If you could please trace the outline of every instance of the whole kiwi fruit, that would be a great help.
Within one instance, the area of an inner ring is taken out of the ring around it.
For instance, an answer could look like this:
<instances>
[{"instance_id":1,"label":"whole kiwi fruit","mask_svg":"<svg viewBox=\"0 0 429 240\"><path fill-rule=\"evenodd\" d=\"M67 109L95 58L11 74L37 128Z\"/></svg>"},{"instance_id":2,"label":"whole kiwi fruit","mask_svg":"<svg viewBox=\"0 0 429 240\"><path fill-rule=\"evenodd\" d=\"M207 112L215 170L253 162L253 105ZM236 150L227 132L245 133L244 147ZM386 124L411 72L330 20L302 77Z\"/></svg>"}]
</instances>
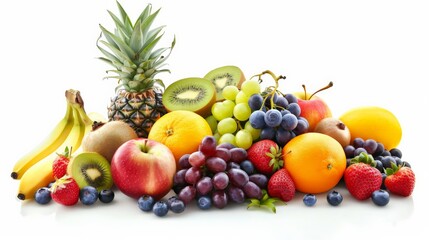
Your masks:
<instances>
[{"instance_id":1,"label":"whole kiwi fruit","mask_svg":"<svg viewBox=\"0 0 429 240\"><path fill-rule=\"evenodd\" d=\"M109 164L115 152L121 145L127 141L138 137L137 133L135 132L133 128L123 121L118 120L116 121L110 121L105 123L101 122L95 122L93 125L93 130L86 135L82 141L82 150L85 152L95 152L100 154L108 160Z\"/></svg>"},{"instance_id":2,"label":"whole kiwi fruit","mask_svg":"<svg viewBox=\"0 0 429 240\"><path fill-rule=\"evenodd\" d=\"M328 117L323 119L315 126L314 132L316 132L328 135L335 139L344 147L350 144L351 138L351 134L349 130L345 124L340 120L336 118L332 117Z\"/></svg>"}]
</instances>

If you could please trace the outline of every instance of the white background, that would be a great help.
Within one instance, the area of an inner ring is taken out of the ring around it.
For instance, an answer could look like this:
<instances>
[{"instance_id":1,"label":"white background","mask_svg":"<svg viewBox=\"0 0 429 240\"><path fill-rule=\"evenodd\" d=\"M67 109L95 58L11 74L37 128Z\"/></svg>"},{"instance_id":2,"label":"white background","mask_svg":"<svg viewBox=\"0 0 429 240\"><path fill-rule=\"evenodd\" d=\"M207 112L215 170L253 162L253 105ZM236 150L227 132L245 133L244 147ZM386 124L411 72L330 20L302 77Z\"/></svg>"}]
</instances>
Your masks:
<instances>
[{"instance_id":1,"label":"white background","mask_svg":"<svg viewBox=\"0 0 429 240\"><path fill-rule=\"evenodd\" d=\"M0 131L2 136L0 181L2 186L0 218L7 226L1 227L0 236L21 237L45 237L66 233L65 239L109 236L118 237L144 237L153 234L160 237L229 238L233 235L247 238L298 239L315 238L340 239L352 237L388 237L392 239L411 235L414 239L423 238L423 230L417 220L427 217L427 190L428 178L423 169L427 166L427 108L429 103L426 88L429 77L429 8L425 1L247 1L152 1L154 9L162 8L155 25L167 24L164 40L159 46L168 46L175 35L178 43L168 61L171 74L158 75L167 84L185 77L202 76L211 69L230 64L239 66L248 77L268 69L288 77L281 85L282 92L300 91L303 83L311 93L333 80L334 87L319 94L330 106L334 116L338 116L348 109L356 106L373 105L384 107L392 111L400 120L403 130L403 138L399 147L404 155L403 159L411 163L417 176L416 189L410 198L393 197L387 207L379 208L370 201L359 202L351 198L344 189L338 188L346 198L340 207L332 207L326 204L326 194L319 194L316 206L311 208L305 207L300 194L285 206L277 206L277 214L262 210L247 210L244 205L231 205L222 210L213 209L205 213L192 205L181 215L170 214L165 219L141 212L137 206L136 201L118 193L114 203L109 205L63 207L53 203L48 206L40 206L32 202L22 202L16 199L17 181L10 179L10 172L16 160L42 140L65 112L64 90L71 88L81 90L87 112L99 112L105 115L108 102L114 94L115 80L102 80L109 66L96 58L102 56L95 45L100 32L99 23L111 30L113 25L106 9L118 14L115 1L93 0L89 1L17 0L3 3L0 12L0 44L2 104ZM121 0L133 22L148 2L142 1Z\"/></svg>"}]
</instances>

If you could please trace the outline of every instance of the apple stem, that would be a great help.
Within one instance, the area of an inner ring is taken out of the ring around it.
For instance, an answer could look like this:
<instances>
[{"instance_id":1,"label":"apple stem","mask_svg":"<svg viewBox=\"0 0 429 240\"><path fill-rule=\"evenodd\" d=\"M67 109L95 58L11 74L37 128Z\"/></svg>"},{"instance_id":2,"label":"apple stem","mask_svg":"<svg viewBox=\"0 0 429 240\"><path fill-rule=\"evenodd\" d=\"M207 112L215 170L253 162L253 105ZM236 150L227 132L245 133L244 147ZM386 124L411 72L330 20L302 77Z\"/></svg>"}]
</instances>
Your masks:
<instances>
[{"instance_id":1,"label":"apple stem","mask_svg":"<svg viewBox=\"0 0 429 240\"><path fill-rule=\"evenodd\" d=\"M304 99L307 100L307 96L306 87L304 84L302 86L304 90Z\"/></svg>"},{"instance_id":2,"label":"apple stem","mask_svg":"<svg viewBox=\"0 0 429 240\"><path fill-rule=\"evenodd\" d=\"M318 90L311 95L308 99L309 100L317 93L321 91L325 90L333 86L333 82L331 80L328 85ZM305 92L305 87L303 84L304 90ZM305 96L306 98L306 93Z\"/></svg>"}]
</instances>

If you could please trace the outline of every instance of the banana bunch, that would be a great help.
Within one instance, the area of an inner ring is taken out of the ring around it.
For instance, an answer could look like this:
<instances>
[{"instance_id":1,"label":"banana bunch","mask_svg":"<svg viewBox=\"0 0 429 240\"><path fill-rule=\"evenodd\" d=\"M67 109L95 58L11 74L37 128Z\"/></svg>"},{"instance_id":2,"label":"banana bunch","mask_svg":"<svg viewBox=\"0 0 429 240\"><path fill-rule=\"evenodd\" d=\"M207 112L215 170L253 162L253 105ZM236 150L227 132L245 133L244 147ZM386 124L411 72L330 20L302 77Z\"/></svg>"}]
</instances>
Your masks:
<instances>
[{"instance_id":1,"label":"banana bunch","mask_svg":"<svg viewBox=\"0 0 429 240\"><path fill-rule=\"evenodd\" d=\"M67 146L74 154L81 150L80 146L85 135L91 131L93 122L85 112L83 101L79 91L71 89L66 91L67 109L65 115L54 128L43 142L38 146L18 160L14 166L11 176L12 178L20 180L17 197L21 200L29 199L33 199L36 191L40 188L46 186L51 182L55 181L52 168L53 162L57 156L57 153L62 153Z\"/></svg>"}]
</instances>

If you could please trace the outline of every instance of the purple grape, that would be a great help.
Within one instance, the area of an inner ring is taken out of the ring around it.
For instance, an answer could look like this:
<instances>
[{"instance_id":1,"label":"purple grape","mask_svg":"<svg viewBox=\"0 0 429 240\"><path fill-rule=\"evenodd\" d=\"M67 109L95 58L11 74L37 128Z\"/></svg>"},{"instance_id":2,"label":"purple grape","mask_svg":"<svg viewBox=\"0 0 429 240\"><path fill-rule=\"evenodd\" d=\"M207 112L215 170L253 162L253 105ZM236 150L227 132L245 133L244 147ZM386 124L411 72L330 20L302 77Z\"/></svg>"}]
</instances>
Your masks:
<instances>
[{"instance_id":1,"label":"purple grape","mask_svg":"<svg viewBox=\"0 0 429 240\"><path fill-rule=\"evenodd\" d=\"M216 157L209 157L206 161L206 166L209 171L213 173L216 173L225 171L227 167L227 163L222 158Z\"/></svg>"},{"instance_id":2,"label":"purple grape","mask_svg":"<svg viewBox=\"0 0 429 240\"><path fill-rule=\"evenodd\" d=\"M260 133L260 139L268 139L272 140L275 139L276 132L276 128L266 127L262 129Z\"/></svg>"},{"instance_id":3,"label":"purple grape","mask_svg":"<svg viewBox=\"0 0 429 240\"><path fill-rule=\"evenodd\" d=\"M282 118L281 124L280 124L283 129L291 131L291 130L295 129L298 124L298 118L293 114L284 114Z\"/></svg>"},{"instance_id":4,"label":"purple grape","mask_svg":"<svg viewBox=\"0 0 429 240\"><path fill-rule=\"evenodd\" d=\"M197 182L195 189L196 188L197 193L201 195L206 195L211 192L213 188L212 179L209 177L206 176L202 178Z\"/></svg>"},{"instance_id":5,"label":"purple grape","mask_svg":"<svg viewBox=\"0 0 429 240\"><path fill-rule=\"evenodd\" d=\"M278 128L280 129L277 129L275 137L276 143L280 146L285 146L290 140L296 136L294 132L286 130L282 128Z\"/></svg>"},{"instance_id":6,"label":"purple grape","mask_svg":"<svg viewBox=\"0 0 429 240\"><path fill-rule=\"evenodd\" d=\"M264 111L260 110L255 110L257 111L252 112L249 118L249 121L252 127L256 129L261 129L265 127L266 125L265 121L265 117L266 113Z\"/></svg>"},{"instance_id":7,"label":"purple grape","mask_svg":"<svg viewBox=\"0 0 429 240\"><path fill-rule=\"evenodd\" d=\"M189 160L189 158L190 154L185 154L183 155L179 158L178 163L180 167L180 168L185 169L190 168L191 166L188 160Z\"/></svg>"},{"instance_id":8,"label":"purple grape","mask_svg":"<svg viewBox=\"0 0 429 240\"><path fill-rule=\"evenodd\" d=\"M196 167L192 167L187 170L186 171L185 176L185 180L188 184L193 185L197 183L201 178L202 177L202 173L200 169Z\"/></svg>"},{"instance_id":9,"label":"purple grape","mask_svg":"<svg viewBox=\"0 0 429 240\"><path fill-rule=\"evenodd\" d=\"M198 168L204 165L206 161L206 157L201 151L197 151L192 153L191 153L188 159L189 162L192 167L194 167Z\"/></svg>"},{"instance_id":10,"label":"purple grape","mask_svg":"<svg viewBox=\"0 0 429 240\"><path fill-rule=\"evenodd\" d=\"M281 96L280 96L278 97L277 98L275 102L277 108L278 107L285 109L287 108L289 103L285 97Z\"/></svg>"},{"instance_id":11,"label":"purple grape","mask_svg":"<svg viewBox=\"0 0 429 240\"><path fill-rule=\"evenodd\" d=\"M181 200L186 204L187 204L192 201L195 197L196 195L196 191L195 187L191 186L186 186L179 192L178 197Z\"/></svg>"},{"instance_id":12,"label":"purple grape","mask_svg":"<svg viewBox=\"0 0 429 240\"><path fill-rule=\"evenodd\" d=\"M259 188L264 189L268 188L267 187L268 181L268 177L266 175L258 173L256 173L249 176L249 181L250 181L256 184Z\"/></svg>"},{"instance_id":13,"label":"purple grape","mask_svg":"<svg viewBox=\"0 0 429 240\"><path fill-rule=\"evenodd\" d=\"M258 110L262 107L263 101L263 97L259 94L254 94L249 97L248 104L251 110L254 111Z\"/></svg>"},{"instance_id":14,"label":"purple grape","mask_svg":"<svg viewBox=\"0 0 429 240\"><path fill-rule=\"evenodd\" d=\"M364 140L361 138L357 138L353 139L353 144L352 144L356 149L358 148L362 148L364 143Z\"/></svg>"},{"instance_id":15,"label":"purple grape","mask_svg":"<svg viewBox=\"0 0 429 240\"><path fill-rule=\"evenodd\" d=\"M241 188L249 181L249 177L246 172L241 169L231 168L233 169L228 170L228 176L230 180L231 183L240 188Z\"/></svg>"},{"instance_id":16,"label":"purple grape","mask_svg":"<svg viewBox=\"0 0 429 240\"><path fill-rule=\"evenodd\" d=\"M238 163L240 163L245 160L247 159L247 151L245 149L241 148L235 148L230 150L231 157L230 161Z\"/></svg>"},{"instance_id":17,"label":"purple grape","mask_svg":"<svg viewBox=\"0 0 429 240\"><path fill-rule=\"evenodd\" d=\"M347 158L352 158L354 157L355 147L351 145L346 145L348 146L344 147L344 151Z\"/></svg>"},{"instance_id":18,"label":"purple grape","mask_svg":"<svg viewBox=\"0 0 429 240\"><path fill-rule=\"evenodd\" d=\"M297 103L298 101L297 97L294 95L290 93L288 93L283 96L288 100L289 104L292 103Z\"/></svg>"},{"instance_id":19,"label":"purple grape","mask_svg":"<svg viewBox=\"0 0 429 240\"><path fill-rule=\"evenodd\" d=\"M241 168L240 165L240 164L233 162L228 162L227 165L227 170L234 168Z\"/></svg>"},{"instance_id":20,"label":"purple grape","mask_svg":"<svg viewBox=\"0 0 429 240\"><path fill-rule=\"evenodd\" d=\"M227 142L223 143L222 143L217 146L217 148L224 148L229 150L234 148L236 147L232 144Z\"/></svg>"},{"instance_id":21,"label":"purple grape","mask_svg":"<svg viewBox=\"0 0 429 240\"><path fill-rule=\"evenodd\" d=\"M173 179L173 185L179 186L183 186L187 185L187 184L185 180L185 176L188 169L182 169L178 171L177 171L174 176Z\"/></svg>"},{"instance_id":22,"label":"purple grape","mask_svg":"<svg viewBox=\"0 0 429 240\"><path fill-rule=\"evenodd\" d=\"M243 203L245 200L245 194L243 190L239 188L232 185L228 187L227 192L228 197L232 202L239 203Z\"/></svg>"},{"instance_id":23,"label":"purple grape","mask_svg":"<svg viewBox=\"0 0 429 240\"><path fill-rule=\"evenodd\" d=\"M230 161L231 157L231 154L229 149L225 148L223 148L217 147L215 156L221 158L227 162Z\"/></svg>"},{"instance_id":24,"label":"purple grape","mask_svg":"<svg viewBox=\"0 0 429 240\"><path fill-rule=\"evenodd\" d=\"M309 127L309 123L308 122L305 118L301 117L300 118L299 116L298 121L296 128L292 131L294 131L296 135L299 135L307 132Z\"/></svg>"},{"instance_id":25,"label":"purple grape","mask_svg":"<svg viewBox=\"0 0 429 240\"><path fill-rule=\"evenodd\" d=\"M301 113L301 109L299 105L297 104L299 103L289 103L287 110L288 110L297 117L299 117Z\"/></svg>"},{"instance_id":26,"label":"purple grape","mask_svg":"<svg viewBox=\"0 0 429 240\"><path fill-rule=\"evenodd\" d=\"M363 146L362 146L367 152L367 153L372 155L373 154L376 152L378 145L376 141L372 139L367 139L363 144Z\"/></svg>"},{"instance_id":27,"label":"purple grape","mask_svg":"<svg viewBox=\"0 0 429 240\"><path fill-rule=\"evenodd\" d=\"M265 106L270 109L273 107L275 107L271 105L271 100L272 98L274 104L276 102L278 97L277 93L275 93L272 95L271 96L271 91L269 96L265 95L265 97L267 97L264 103Z\"/></svg>"},{"instance_id":28,"label":"purple grape","mask_svg":"<svg viewBox=\"0 0 429 240\"><path fill-rule=\"evenodd\" d=\"M207 136L205 137L204 137L200 145L200 151L206 156L214 156L216 152L216 148L217 144L216 139L212 136Z\"/></svg>"},{"instance_id":29,"label":"purple grape","mask_svg":"<svg viewBox=\"0 0 429 240\"><path fill-rule=\"evenodd\" d=\"M393 157L394 156L395 156L399 158L402 158L402 151L400 149L396 148L393 148L389 150L389 151Z\"/></svg>"},{"instance_id":30,"label":"purple grape","mask_svg":"<svg viewBox=\"0 0 429 240\"><path fill-rule=\"evenodd\" d=\"M264 121L265 119L265 124L269 127L276 127L280 125L282 120L282 116L279 110L275 109L269 109L265 114Z\"/></svg>"},{"instance_id":31,"label":"purple grape","mask_svg":"<svg viewBox=\"0 0 429 240\"><path fill-rule=\"evenodd\" d=\"M214 192L213 191L212 198L212 202L213 206L219 209L221 209L227 206L228 202L228 199L226 193L222 190L218 190Z\"/></svg>"},{"instance_id":32,"label":"purple grape","mask_svg":"<svg viewBox=\"0 0 429 240\"><path fill-rule=\"evenodd\" d=\"M363 152L366 153L368 152L362 147L358 147L360 148L356 148L354 152L354 156L356 156L361 155L359 154Z\"/></svg>"},{"instance_id":33,"label":"purple grape","mask_svg":"<svg viewBox=\"0 0 429 240\"><path fill-rule=\"evenodd\" d=\"M377 144L377 148L373 155L375 157L379 156L383 153L385 149L383 144L379 142Z\"/></svg>"},{"instance_id":34,"label":"purple grape","mask_svg":"<svg viewBox=\"0 0 429 240\"><path fill-rule=\"evenodd\" d=\"M249 181L244 185L243 190L245 194L248 198L252 198L261 199L262 197L262 191L260 187L251 181Z\"/></svg>"},{"instance_id":35,"label":"purple grape","mask_svg":"<svg viewBox=\"0 0 429 240\"><path fill-rule=\"evenodd\" d=\"M224 172L218 172L213 176L212 181L213 187L218 190L222 190L226 188L227 187L229 183L229 179L228 175Z\"/></svg>"}]
</instances>

